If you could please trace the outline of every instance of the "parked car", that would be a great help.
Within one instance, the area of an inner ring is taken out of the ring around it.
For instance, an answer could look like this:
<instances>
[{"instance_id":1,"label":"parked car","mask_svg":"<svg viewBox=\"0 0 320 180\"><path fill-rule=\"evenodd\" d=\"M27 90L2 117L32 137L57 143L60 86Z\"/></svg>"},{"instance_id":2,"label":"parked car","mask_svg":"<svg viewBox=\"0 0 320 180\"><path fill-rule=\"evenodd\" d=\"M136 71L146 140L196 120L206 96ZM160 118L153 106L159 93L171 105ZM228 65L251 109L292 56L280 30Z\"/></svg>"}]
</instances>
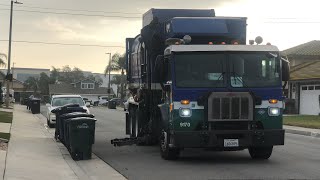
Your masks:
<instances>
[{"instance_id":1,"label":"parked car","mask_svg":"<svg viewBox=\"0 0 320 180\"><path fill-rule=\"evenodd\" d=\"M120 98L114 98L109 101L116 101L117 106L118 106L123 103Z\"/></svg>"},{"instance_id":2,"label":"parked car","mask_svg":"<svg viewBox=\"0 0 320 180\"><path fill-rule=\"evenodd\" d=\"M89 103L85 103L83 99L80 95L56 95L52 96L50 104L46 104L47 108L47 114L46 112L47 120L47 124L50 128L54 127L54 125L56 122L56 118L55 114L50 111L54 109L63 106L67 104L78 104L82 107L87 110L87 113L91 113L90 112L87 106L91 106L90 105Z\"/></svg>"},{"instance_id":3,"label":"parked car","mask_svg":"<svg viewBox=\"0 0 320 180\"><path fill-rule=\"evenodd\" d=\"M89 105L93 105L92 100L90 100L87 98L83 98L83 99L86 104L89 103L91 104Z\"/></svg>"},{"instance_id":4,"label":"parked car","mask_svg":"<svg viewBox=\"0 0 320 180\"><path fill-rule=\"evenodd\" d=\"M100 98L99 96L99 105L103 105L106 106L109 100L109 97L105 96L101 96Z\"/></svg>"},{"instance_id":5,"label":"parked car","mask_svg":"<svg viewBox=\"0 0 320 180\"><path fill-rule=\"evenodd\" d=\"M124 111L127 111L129 106L129 102L132 101L130 102L134 101L133 97L130 97L127 99L128 100L123 103L124 105Z\"/></svg>"}]
</instances>

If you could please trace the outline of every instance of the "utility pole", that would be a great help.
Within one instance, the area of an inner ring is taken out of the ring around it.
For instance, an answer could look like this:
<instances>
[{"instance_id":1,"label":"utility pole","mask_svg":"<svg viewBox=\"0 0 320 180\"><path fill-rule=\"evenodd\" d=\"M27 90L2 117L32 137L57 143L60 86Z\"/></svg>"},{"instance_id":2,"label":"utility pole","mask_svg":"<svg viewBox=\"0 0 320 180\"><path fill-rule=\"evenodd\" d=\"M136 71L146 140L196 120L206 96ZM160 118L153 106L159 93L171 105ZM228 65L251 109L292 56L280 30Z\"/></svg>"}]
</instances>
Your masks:
<instances>
[{"instance_id":1,"label":"utility pole","mask_svg":"<svg viewBox=\"0 0 320 180\"><path fill-rule=\"evenodd\" d=\"M16 63L14 62L13 61L12 72L12 78L13 78L14 72L14 67ZM13 79L12 80L12 88L13 90L13 86L14 84Z\"/></svg>"},{"instance_id":2,"label":"utility pole","mask_svg":"<svg viewBox=\"0 0 320 180\"><path fill-rule=\"evenodd\" d=\"M14 2L16 4L24 4L22 3L17 1L17 0L15 1L11 0L10 18L9 37L9 41L8 56L8 62L7 77L11 76L10 75L11 56L11 51L12 35L12 28L13 12L13 6ZM9 100L10 89L8 88L10 88L9 83L9 79L7 79L6 88L7 92L6 93L6 107L8 108L10 103Z\"/></svg>"},{"instance_id":3,"label":"utility pole","mask_svg":"<svg viewBox=\"0 0 320 180\"><path fill-rule=\"evenodd\" d=\"M111 58L111 53L107 53L105 54L109 55L109 59L108 72L109 70L108 75L109 76L108 79L109 79L108 84L108 88L109 92L108 95L110 101L111 86L111 77L110 79L111 71L111 60L112 56Z\"/></svg>"}]
</instances>

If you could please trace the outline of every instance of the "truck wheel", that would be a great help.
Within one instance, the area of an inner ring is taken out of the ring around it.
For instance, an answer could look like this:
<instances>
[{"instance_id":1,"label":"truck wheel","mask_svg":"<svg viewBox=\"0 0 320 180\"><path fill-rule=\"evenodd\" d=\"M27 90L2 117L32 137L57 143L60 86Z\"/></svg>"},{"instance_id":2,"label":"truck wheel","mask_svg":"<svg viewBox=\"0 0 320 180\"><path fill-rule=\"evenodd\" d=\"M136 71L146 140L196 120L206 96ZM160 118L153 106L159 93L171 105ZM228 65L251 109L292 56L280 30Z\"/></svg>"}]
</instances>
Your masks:
<instances>
[{"instance_id":1,"label":"truck wheel","mask_svg":"<svg viewBox=\"0 0 320 180\"><path fill-rule=\"evenodd\" d=\"M273 150L273 146L269 147L252 147L248 149L249 151L249 153L252 159L269 159L271 155Z\"/></svg>"},{"instance_id":2,"label":"truck wheel","mask_svg":"<svg viewBox=\"0 0 320 180\"><path fill-rule=\"evenodd\" d=\"M166 160L175 160L179 158L180 150L176 148L171 148L169 147L168 136L166 132L164 130L160 138L160 149L161 157Z\"/></svg>"}]
</instances>

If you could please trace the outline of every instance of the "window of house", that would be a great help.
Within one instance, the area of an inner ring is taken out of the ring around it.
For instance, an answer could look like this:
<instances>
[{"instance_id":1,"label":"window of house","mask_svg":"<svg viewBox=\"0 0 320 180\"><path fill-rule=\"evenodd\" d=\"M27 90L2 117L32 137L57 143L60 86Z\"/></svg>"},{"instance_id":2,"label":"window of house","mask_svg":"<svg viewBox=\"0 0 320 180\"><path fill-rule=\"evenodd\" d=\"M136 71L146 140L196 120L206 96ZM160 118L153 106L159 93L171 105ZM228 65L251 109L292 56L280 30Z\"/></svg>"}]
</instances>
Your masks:
<instances>
[{"instance_id":1,"label":"window of house","mask_svg":"<svg viewBox=\"0 0 320 180\"><path fill-rule=\"evenodd\" d=\"M81 85L81 89L94 89L94 84L92 83L82 83Z\"/></svg>"},{"instance_id":2,"label":"window of house","mask_svg":"<svg viewBox=\"0 0 320 180\"><path fill-rule=\"evenodd\" d=\"M314 86L310 86L309 85L308 90L314 90Z\"/></svg>"},{"instance_id":3,"label":"window of house","mask_svg":"<svg viewBox=\"0 0 320 180\"><path fill-rule=\"evenodd\" d=\"M320 90L320 86L315 86L315 90Z\"/></svg>"},{"instance_id":4,"label":"window of house","mask_svg":"<svg viewBox=\"0 0 320 180\"><path fill-rule=\"evenodd\" d=\"M303 86L302 89L303 90L307 90L308 89L307 86Z\"/></svg>"}]
</instances>

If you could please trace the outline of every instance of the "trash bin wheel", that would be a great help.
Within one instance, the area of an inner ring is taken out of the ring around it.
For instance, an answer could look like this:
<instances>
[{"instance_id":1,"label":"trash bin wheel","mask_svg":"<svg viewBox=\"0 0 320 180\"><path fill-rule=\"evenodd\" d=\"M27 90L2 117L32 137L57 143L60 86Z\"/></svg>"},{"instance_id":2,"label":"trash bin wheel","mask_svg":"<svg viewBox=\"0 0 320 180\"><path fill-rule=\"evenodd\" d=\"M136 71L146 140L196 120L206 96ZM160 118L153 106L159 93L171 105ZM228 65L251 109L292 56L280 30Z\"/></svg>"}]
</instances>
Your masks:
<instances>
[{"instance_id":1,"label":"trash bin wheel","mask_svg":"<svg viewBox=\"0 0 320 180\"><path fill-rule=\"evenodd\" d=\"M82 160L82 154L80 153L74 152L72 152L70 153L73 160L77 161Z\"/></svg>"}]
</instances>

